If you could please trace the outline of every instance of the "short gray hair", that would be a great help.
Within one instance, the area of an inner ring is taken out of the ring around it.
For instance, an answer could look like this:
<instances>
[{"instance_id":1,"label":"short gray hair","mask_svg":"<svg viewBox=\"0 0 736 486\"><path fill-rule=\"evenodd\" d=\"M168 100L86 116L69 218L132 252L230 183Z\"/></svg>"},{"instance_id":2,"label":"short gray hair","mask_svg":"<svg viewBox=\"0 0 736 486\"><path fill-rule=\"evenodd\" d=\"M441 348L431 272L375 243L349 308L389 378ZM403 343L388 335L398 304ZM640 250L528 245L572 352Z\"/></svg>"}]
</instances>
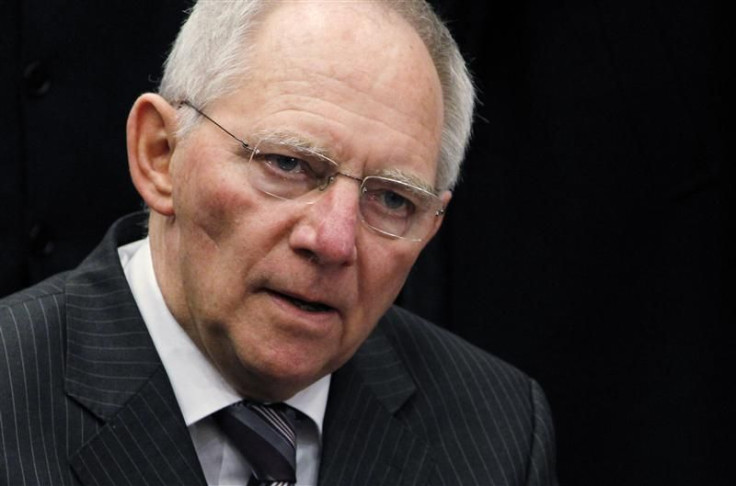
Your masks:
<instances>
[{"instance_id":1,"label":"short gray hair","mask_svg":"<svg viewBox=\"0 0 736 486\"><path fill-rule=\"evenodd\" d=\"M182 27L164 66L164 72L158 93L171 102L187 99L196 106L203 107L237 89L237 81L248 75L248 40L253 34L259 19L280 2L272 0L251 0L233 1L199 0L192 8L189 17ZM475 89L467 67L458 47L449 30L425 0L367 0L386 7L396 12L415 29L427 48L437 70L443 92L444 120L436 183L438 190L451 189L455 186L470 138L475 100ZM188 110L180 114L180 135L184 136L198 120L195 112Z\"/></svg>"}]
</instances>

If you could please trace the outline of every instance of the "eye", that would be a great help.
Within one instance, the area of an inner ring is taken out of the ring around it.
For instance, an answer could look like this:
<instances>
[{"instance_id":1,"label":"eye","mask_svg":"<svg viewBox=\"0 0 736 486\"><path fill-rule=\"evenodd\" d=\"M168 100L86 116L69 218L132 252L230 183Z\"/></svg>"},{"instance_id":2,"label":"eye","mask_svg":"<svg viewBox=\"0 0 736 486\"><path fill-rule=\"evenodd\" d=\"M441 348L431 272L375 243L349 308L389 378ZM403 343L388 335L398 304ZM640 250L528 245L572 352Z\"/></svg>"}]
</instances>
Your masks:
<instances>
[{"instance_id":1,"label":"eye","mask_svg":"<svg viewBox=\"0 0 736 486\"><path fill-rule=\"evenodd\" d=\"M259 150L252 159L260 170L262 176L285 182L306 184L310 187L318 184L321 179L317 170L319 165L300 157L297 157L292 154L272 151L273 152L264 152Z\"/></svg>"},{"instance_id":2,"label":"eye","mask_svg":"<svg viewBox=\"0 0 736 486\"><path fill-rule=\"evenodd\" d=\"M289 156L277 154L264 154L263 157L264 162L270 166L275 170L290 174L298 174L305 173L310 176L313 172L308 163L300 159Z\"/></svg>"},{"instance_id":3,"label":"eye","mask_svg":"<svg viewBox=\"0 0 736 486\"><path fill-rule=\"evenodd\" d=\"M410 203L407 199L393 191L383 191L379 196L381 203L388 209L395 211L399 210L410 204Z\"/></svg>"},{"instance_id":4,"label":"eye","mask_svg":"<svg viewBox=\"0 0 736 486\"><path fill-rule=\"evenodd\" d=\"M372 212L385 216L406 218L410 216L415 212L416 208L415 204L407 197L393 190L385 188L366 188L363 189L364 208Z\"/></svg>"}]
</instances>

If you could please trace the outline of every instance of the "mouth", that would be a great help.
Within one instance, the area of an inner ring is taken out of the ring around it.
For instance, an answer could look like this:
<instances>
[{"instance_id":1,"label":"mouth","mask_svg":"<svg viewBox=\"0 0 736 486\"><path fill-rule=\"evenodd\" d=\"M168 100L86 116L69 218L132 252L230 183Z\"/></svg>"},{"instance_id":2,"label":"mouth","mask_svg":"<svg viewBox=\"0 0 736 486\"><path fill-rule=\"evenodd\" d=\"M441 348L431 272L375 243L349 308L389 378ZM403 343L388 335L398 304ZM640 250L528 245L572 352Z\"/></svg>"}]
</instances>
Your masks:
<instances>
[{"instance_id":1,"label":"mouth","mask_svg":"<svg viewBox=\"0 0 736 486\"><path fill-rule=\"evenodd\" d=\"M332 312L336 310L335 308L321 302L305 300L285 293L269 290L269 293L278 298L288 302L301 310L315 314Z\"/></svg>"}]
</instances>

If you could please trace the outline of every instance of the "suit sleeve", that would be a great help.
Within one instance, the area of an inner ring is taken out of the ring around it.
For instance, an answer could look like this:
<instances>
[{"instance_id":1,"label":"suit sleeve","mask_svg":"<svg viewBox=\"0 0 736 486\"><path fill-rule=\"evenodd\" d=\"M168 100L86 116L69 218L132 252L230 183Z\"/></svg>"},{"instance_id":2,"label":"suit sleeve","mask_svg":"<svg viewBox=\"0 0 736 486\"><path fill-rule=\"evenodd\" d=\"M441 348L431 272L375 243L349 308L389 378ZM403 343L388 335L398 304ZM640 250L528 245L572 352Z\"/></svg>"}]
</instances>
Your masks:
<instances>
[{"instance_id":1,"label":"suit sleeve","mask_svg":"<svg viewBox=\"0 0 736 486\"><path fill-rule=\"evenodd\" d=\"M533 425L531 443L532 444L529 457L526 486L557 486L556 467L555 432L548 403L540 386L532 379L531 384L531 394L533 409Z\"/></svg>"}]
</instances>

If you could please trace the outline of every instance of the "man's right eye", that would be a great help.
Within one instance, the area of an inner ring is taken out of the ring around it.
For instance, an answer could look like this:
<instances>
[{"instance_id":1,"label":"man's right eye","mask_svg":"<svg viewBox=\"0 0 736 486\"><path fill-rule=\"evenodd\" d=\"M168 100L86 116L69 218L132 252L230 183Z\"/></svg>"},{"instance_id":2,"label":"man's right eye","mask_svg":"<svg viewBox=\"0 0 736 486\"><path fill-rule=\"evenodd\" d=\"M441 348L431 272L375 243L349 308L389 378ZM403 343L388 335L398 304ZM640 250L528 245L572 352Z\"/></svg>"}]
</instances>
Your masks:
<instances>
[{"instance_id":1,"label":"man's right eye","mask_svg":"<svg viewBox=\"0 0 736 486\"><path fill-rule=\"evenodd\" d=\"M265 154L264 157L266 162L272 167L281 171L293 174L294 173L298 173L305 172L305 168L309 166L303 161L294 157L276 154Z\"/></svg>"},{"instance_id":2,"label":"man's right eye","mask_svg":"<svg viewBox=\"0 0 736 486\"><path fill-rule=\"evenodd\" d=\"M289 179L302 180L311 180L317 178L315 172L310 163L300 158L276 153L260 153L257 159L265 170L275 176Z\"/></svg>"}]
</instances>

